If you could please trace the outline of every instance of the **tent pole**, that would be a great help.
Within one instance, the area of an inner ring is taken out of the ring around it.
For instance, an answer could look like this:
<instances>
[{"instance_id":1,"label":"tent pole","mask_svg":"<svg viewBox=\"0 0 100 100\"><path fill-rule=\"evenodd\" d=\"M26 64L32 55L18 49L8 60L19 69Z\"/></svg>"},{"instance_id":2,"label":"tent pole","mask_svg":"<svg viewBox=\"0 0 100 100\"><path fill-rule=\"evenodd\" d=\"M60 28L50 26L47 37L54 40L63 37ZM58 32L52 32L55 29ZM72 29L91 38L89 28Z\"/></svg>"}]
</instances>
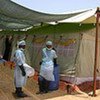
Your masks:
<instances>
[{"instance_id":1,"label":"tent pole","mask_svg":"<svg viewBox=\"0 0 100 100\"><path fill-rule=\"evenodd\" d=\"M93 78L94 76L93 83L93 96L96 96L96 79L97 73L96 75L97 70L98 60L98 39L99 41L98 36L99 23L100 11L98 7L96 13L97 14L96 21L96 30L95 43L95 54L94 67L94 74Z\"/></svg>"}]
</instances>

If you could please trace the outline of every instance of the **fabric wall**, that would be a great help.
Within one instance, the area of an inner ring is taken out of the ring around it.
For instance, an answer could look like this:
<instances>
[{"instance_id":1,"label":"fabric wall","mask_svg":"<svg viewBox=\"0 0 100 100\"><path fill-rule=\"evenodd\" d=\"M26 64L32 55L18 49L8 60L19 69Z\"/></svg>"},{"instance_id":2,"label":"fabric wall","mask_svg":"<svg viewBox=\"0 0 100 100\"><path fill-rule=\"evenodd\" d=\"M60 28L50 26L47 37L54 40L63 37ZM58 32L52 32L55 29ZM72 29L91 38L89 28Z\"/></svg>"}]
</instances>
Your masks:
<instances>
[{"instance_id":1,"label":"fabric wall","mask_svg":"<svg viewBox=\"0 0 100 100\"><path fill-rule=\"evenodd\" d=\"M74 65L76 61L77 52L79 45L80 38L80 34L76 33L78 34L70 33L72 34L56 34L48 35L44 34L40 35L42 34L34 35L28 35L27 38L25 34L21 35L17 35L19 34L13 36L14 40L13 38L12 48L13 46L12 51L12 53L11 60L14 54L14 52L17 48L17 42L22 39L26 37L25 42L26 40L26 48L25 52L26 58L27 63L29 64L37 70L39 71L40 67L39 63L41 60L41 51L44 46L45 48L45 43L48 39L49 40L53 41L54 49L55 47L58 56L58 60L57 60L60 67L60 73L63 74L70 75L74 75L75 73L75 67Z\"/></svg>"},{"instance_id":2,"label":"fabric wall","mask_svg":"<svg viewBox=\"0 0 100 100\"><path fill-rule=\"evenodd\" d=\"M16 46L17 42L22 39L25 39L26 43L26 48L25 52L26 58L27 63L33 67L38 71L39 71L40 67L39 63L41 60L41 51L44 46L45 48L45 42L48 40L52 40L58 56L58 61L57 59L60 69L60 74L62 79L65 80L69 78L69 80L67 81L77 82L77 80L81 81L81 79L85 78L89 79L88 78L93 76L94 64L94 57L95 41L94 34L90 34L96 31L95 30L93 31L82 33L81 34L79 33L55 34L47 34L49 35L43 34L33 34L27 35L29 34L23 34L19 35L17 34L13 35L14 40L13 38L12 49L12 54L11 59L14 54L14 50L15 51L17 47ZM4 44L6 34L4 37L4 35L0 35L1 40L0 44L1 50L0 48L0 53L3 53L4 51L4 45L1 44ZM100 76L100 62L99 62L97 75ZM100 45L99 47L99 61L100 59ZM3 36L3 38L1 37ZM99 41L100 43L100 40Z\"/></svg>"},{"instance_id":3,"label":"fabric wall","mask_svg":"<svg viewBox=\"0 0 100 100\"><path fill-rule=\"evenodd\" d=\"M39 71L40 67L39 63L41 60L41 51L44 46L45 48L45 43L48 39L49 40L53 41L54 49L55 47L58 56L58 60L57 60L60 67L60 72L63 74L70 75L75 74L75 68L74 63L75 65L75 60L77 53L77 51L79 43L79 36L81 35L77 34L74 34L75 33L71 34L66 34L60 35L62 34L45 35L46 34L42 35L40 34L33 36L35 35L28 35L27 40L26 38L27 46L26 45L27 50L26 55L29 55L29 57L27 57L27 61L29 60L31 64L31 66L32 66L37 70Z\"/></svg>"},{"instance_id":4,"label":"fabric wall","mask_svg":"<svg viewBox=\"0 0 100 100\"><path fill-rule=\"evenodd\" d=\"M78 58L76 64L76 76L79 77L93 77L94 67L95 52L95 37L93 35L87 34L83 34L80 46ZM100 58L100 40L99 38L99 42L98 46L99 44L98 52L99 50L98 59L98 66L97 67L99 71L100 71L100 60L99 62ZM100 72L99 73L98 71L97 74L99 76L100 76Z\"/></svg>"},{"instance_id":5,"label":"fabric wall","mask_svg":"<svg viewBox=\"0 0 100 100\"><path fill-rule=\"evenodd\" d=\"M4 35L0 35L0 54L3 55L4 54L5 44L5 38L4 40L5 36Z\"/></svg>"},{"instance_id":6,"label":"fabric wall","mask_svg":"<svg viewBox=\"0 0 100 100\"><path fill-rule=\"evenodd\" d=\"M95 46L95 38L92 36L87 34L83 34L81 42L80 47L78 58L76 64L76 76L81 77L89 77L93 76L94 64L94 60Z\"/></svg>"}]
</instances>

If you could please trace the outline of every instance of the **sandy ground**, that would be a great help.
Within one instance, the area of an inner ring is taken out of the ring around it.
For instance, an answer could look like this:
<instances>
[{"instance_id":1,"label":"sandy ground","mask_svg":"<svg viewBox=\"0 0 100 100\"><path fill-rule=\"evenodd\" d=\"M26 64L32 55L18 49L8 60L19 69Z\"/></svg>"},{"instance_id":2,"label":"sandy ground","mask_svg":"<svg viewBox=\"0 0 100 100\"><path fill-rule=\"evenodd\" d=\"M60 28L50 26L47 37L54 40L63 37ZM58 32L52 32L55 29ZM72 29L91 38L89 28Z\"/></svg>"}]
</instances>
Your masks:
<instances>
[{"instance_id":1,"label":"sandy ground","mask_svg":"<svg viewBox=\"0 0 100 100\"><path fill-rule=\"evenodd\" d=\"M42 94L37 95L36 93L38 92L38 85L37 81L32 78L29 78L26 85L23 90L24 90L25 93L28 94L28 97L24 98L17 98L14 94L15 89L14 91L13 76L13 69L11 69L7 66L0 65L0 100L67 100L65 99L70 100L100 100L100 90L97 90L96 92L97 96L96 97L92 97L88 95L88 94L81 91L76 91L69 95L65 90L61 90L61 89L54 91L44 94L40 95ZM88 93L91 94L93 93Z\"/></svg>"}]
</instances>

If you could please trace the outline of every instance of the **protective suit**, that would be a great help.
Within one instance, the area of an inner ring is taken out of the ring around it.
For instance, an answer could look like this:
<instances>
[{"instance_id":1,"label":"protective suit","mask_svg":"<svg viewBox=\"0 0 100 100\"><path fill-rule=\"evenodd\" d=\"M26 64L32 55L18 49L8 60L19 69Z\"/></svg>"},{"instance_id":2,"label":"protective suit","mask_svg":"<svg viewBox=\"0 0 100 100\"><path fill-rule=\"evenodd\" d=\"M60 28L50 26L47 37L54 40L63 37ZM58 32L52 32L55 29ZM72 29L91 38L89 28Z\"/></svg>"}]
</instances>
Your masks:
<instances>
[{"instance_id":1,"label":"protective suit","mask_svg":"<svg viewBox=\"0 0 100 100\"><path fill-rule=\"evenodd\" d=\"M54 70L54 59L58 58L57 57L55 50L52 49L52 42L51 41L47 41L46 43L46 47L42 49L42 61L40 70L40 74L38 79L39 89L39 93L47 93L49 90L49 85L50 81L54 81L55 80L53 72Z\"/></svg>"},{"instance_id":2,"label":"protective suit","mask_svg":"<svg viewBox=\"0 0 100 100\"><path fill-rule=\"evenodd\" d=\"M35 73L33 68L27 64L25 62L25 57L24 52L25 46L26 44L24 40L23 40L19 42L18 43L18 49L16 50L14 55L14 59L13 59L15 63L14 78L14 82L16 90L16 92L14 93L16 93L18 97L23 97L27 96L27 95L23 93L22 88L26 83L27 79L27 77L30 77L34 75L34 73Z\"/></svg>"},{"instance_id":3,"label":"protective suit","mask_svg":"<svg viewBox=\"0 0 100 100\"><path fill-rule=\"evenodd\" d=\"M43 55L42 62L40 71L40 75L46 79L46 80L50 81L54 81L55 80L54 77L53 73L54 69L54 64L53 59L56 58L57 58L56 52L55 51L51 49L52 50L48 50L47 48L44 48L42 51L42 57Z\"/></svg>"},{"instance_id":4,"label":"protective suit","mask_svg":"<svg viewBox=\"0 0 100 100\"><path fill-rule=\"evenodd\" d=\"M46 43L46 47L42 49L42 62L40 72L40 76L42 76L44 78L49 81L54 81L54 79L55 81L53 72L54 70L54 62L53 61L56 57L57 59L57 56L55 50L52 49L52 42L51 41L47 41Z\"/></svg>"},{"instance_id":5,"label":"protective suit","mask_svg":"<svg viewBox=\"0 0 100 100\"><path fill-rule=\"evenodd\" d=\"M14 60L16 65L15 67L14 74L14 82L16 87L22 87L26 84L27 76L26 75L24 76L23 77L22 72L19 66L26 64L25 63L25 56L23 50L19 49L15 51L15 56ZM23 65L23 67L24 67L24 66Z\"/></svg>"}]
</instances>

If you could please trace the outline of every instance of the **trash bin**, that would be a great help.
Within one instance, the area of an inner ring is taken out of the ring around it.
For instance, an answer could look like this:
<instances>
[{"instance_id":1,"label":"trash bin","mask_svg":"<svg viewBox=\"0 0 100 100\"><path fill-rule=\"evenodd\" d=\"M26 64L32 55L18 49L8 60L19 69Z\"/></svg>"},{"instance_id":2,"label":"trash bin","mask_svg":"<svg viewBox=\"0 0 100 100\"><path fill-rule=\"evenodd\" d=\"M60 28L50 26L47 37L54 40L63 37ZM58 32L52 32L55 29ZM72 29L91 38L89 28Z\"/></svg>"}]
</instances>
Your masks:
<instances>
[{"instance_id":1,"label":"trash bin","mask_svg":"<svg viewBox=\"0 0 100 100\"><path fill-rule=\"evenodd\" d=\"M57 64L55 65L54 66L54 73L55 81L51 81L49 85L49 89L50 91L57 90L59 87L59 65Z\"/></svg>"}]
</instances>

